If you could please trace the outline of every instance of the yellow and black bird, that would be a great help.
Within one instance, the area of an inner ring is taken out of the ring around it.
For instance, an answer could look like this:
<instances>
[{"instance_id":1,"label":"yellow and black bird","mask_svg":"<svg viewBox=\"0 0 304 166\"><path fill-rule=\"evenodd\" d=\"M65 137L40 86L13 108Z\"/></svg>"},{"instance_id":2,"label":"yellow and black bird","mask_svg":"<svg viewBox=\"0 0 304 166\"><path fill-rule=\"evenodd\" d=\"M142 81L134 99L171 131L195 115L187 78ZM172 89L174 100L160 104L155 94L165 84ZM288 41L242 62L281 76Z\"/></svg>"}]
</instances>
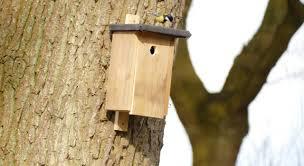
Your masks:
<instances>
[{"instance_id":1,"label":"yellow and black bird","mask_svg":"<svg viewBox=\"0 0 304 166\"><path fill-rule=\"evenodd\" d=\"M172 22L173 20L173 16L170 14L166 15L161 15L156 17L155 20L160 23L165 23L167 21Z\"/></svg>"}]
</instances>

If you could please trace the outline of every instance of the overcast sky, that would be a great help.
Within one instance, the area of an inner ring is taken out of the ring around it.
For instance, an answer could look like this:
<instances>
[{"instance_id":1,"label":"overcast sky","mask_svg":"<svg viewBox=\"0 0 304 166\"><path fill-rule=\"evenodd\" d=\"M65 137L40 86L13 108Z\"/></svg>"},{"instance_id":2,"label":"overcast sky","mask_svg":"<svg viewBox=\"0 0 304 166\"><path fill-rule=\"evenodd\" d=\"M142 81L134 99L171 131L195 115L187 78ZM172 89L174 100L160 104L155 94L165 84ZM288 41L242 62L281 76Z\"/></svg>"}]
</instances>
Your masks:
<instances>
[{"instance_id":1,"label":"overcast sky","mask_svg":"<svg viewBox=\"0 0 304 166\"><path fill-rule=\"evenodd\" d=\"M238 160L238 165L244 165L265 166L270 165L270 162L276 166L304 164L304 159L299 156L304 156L304 57L304 26L293 38L287 50L276 66L271 72L266 84L258 96L249 107L249 118L250 130L243 142L240 154ZM236 0L232 1L218 0L209 1L205 0L193 0L193 4L189 13L187 29L192 33L192 37L188 41L192 62L199 77L203 80L206 87L210 92L220 92L235 57L256 31L261 22L268 0ZM165 166L172 165L179 166L188 166L192 165L192 156L191 147L185 131L180 123L172 105L170 105L166 123L164 141L164 146L161 152L160 166Z\"/></svg>"}]
</instances>

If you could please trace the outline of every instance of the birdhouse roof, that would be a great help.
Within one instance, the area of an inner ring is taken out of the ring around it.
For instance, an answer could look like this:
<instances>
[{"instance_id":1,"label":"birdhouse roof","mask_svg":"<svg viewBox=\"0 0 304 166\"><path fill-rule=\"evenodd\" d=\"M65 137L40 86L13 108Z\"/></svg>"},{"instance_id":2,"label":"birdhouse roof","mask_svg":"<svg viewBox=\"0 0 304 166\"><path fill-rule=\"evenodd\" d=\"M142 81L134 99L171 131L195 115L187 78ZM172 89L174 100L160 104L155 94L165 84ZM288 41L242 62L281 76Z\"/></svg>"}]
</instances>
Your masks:
<instances>
[{"instance_id":1,"label":"birdhouse roof","mask_svg":"<svg viewBox=\"0 0 304 166\"><path fill-rule=\"evenodd\" d=\"M188 38L192 35L191 34L189 31L177 29L171 28L165 28L160 26L156 26L143 24L110 24L110 29L111 35L113 32L122 31L131 31L150 32L157 33L159 34L171 36L177 38Z\"/></svg>"}]
</instances>

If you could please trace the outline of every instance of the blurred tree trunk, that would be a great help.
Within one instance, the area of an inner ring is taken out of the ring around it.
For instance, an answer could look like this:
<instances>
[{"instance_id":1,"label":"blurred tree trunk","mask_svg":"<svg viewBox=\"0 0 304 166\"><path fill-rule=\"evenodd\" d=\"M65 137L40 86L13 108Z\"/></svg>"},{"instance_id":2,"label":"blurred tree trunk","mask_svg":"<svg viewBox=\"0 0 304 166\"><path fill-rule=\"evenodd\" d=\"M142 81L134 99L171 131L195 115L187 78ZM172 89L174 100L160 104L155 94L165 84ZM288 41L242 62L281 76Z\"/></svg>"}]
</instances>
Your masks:
<instances>
[{"instance_id":1,"label":"blurred tree trunk","mask_svg":"<svg viewBox=\"0 0 304 166\"><path fill-rule=\"evenodd\" d=\"M113 0L90 0L86 1L78 0L0 0L0 165L56 165L60 164L73 165L158 165L163 135L164 121L149 118L131 117L128 133L113 132L112 114L107 114L104 108L104 103L106 92L105 86L106 74L110 57L110 37L108 27L108 23L123 23L127 13L141 15L141 23L154 24L154 16L146 13L172 13L180 16L184 10L185 1Z\"/></svg>"},{"instance_id":2,"label":"blurred tree trunk","mask_svg":"<svg viewBox=\"0 0 304 166\"><path fill-rule=\"evenodd\" d=\"M270 0L264 16L264 19L259 29L252 39L236 58L221 92L214 94L209 93L205 88L203 84L197 76L192 66L189 56L187 45L185 41L180 41L177 51L177 56L174 64L171 95L179 116L188 133L193 150L193 164L196 166L206 165L207 166L223 166L234 165L236 160L240 145L248 129L247 114L247 107L259 92L265 82L270 71L287 48L290 39L297 30L302 25L304 18L304 6L297 0ZM187 9L190 6L191 0L188 0L186 4ZM188 17L186 12L184 17Z\"/></svg>"}]
</instances>

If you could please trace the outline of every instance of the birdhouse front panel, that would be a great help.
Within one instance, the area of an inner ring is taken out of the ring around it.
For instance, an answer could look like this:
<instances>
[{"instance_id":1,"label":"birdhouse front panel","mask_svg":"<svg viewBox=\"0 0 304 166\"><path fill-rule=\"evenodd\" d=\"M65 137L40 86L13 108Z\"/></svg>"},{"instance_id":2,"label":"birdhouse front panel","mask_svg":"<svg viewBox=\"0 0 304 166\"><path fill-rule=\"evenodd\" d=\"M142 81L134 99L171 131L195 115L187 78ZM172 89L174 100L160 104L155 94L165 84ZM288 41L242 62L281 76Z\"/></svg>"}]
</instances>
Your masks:
<instances>
[{"instance_id":1,"label":"birdhouse front panel","mask_svg":"<svg viewBox=\"0 0 304 166\"><path fill-rule=\"evenodd\" d=\"M174 54L174 39L173 37L146 32L140 32L136 34L138 38L136 70L133 107L130 113L132 115L137 115L153 117L159 118L163 118L167 113L171 79L172 67L173 60Z\"/></svg>"},{"instance_id":2,"label":"birdhouse front panel","mask_svg":"<svg viewBox=\"0 0 304 166\"><path fill-rule=\"evenodd\" d=\"M135 79L136 59L137 51L138 51L137 47L138 39L135 33L129 32L117 32L112 35L112 48L111 57L108 76L107 89L107 93L106 108L110 110L127 111L125 112L131 111L134 97L134 83Z\"/></svg>"}]
</instances>

